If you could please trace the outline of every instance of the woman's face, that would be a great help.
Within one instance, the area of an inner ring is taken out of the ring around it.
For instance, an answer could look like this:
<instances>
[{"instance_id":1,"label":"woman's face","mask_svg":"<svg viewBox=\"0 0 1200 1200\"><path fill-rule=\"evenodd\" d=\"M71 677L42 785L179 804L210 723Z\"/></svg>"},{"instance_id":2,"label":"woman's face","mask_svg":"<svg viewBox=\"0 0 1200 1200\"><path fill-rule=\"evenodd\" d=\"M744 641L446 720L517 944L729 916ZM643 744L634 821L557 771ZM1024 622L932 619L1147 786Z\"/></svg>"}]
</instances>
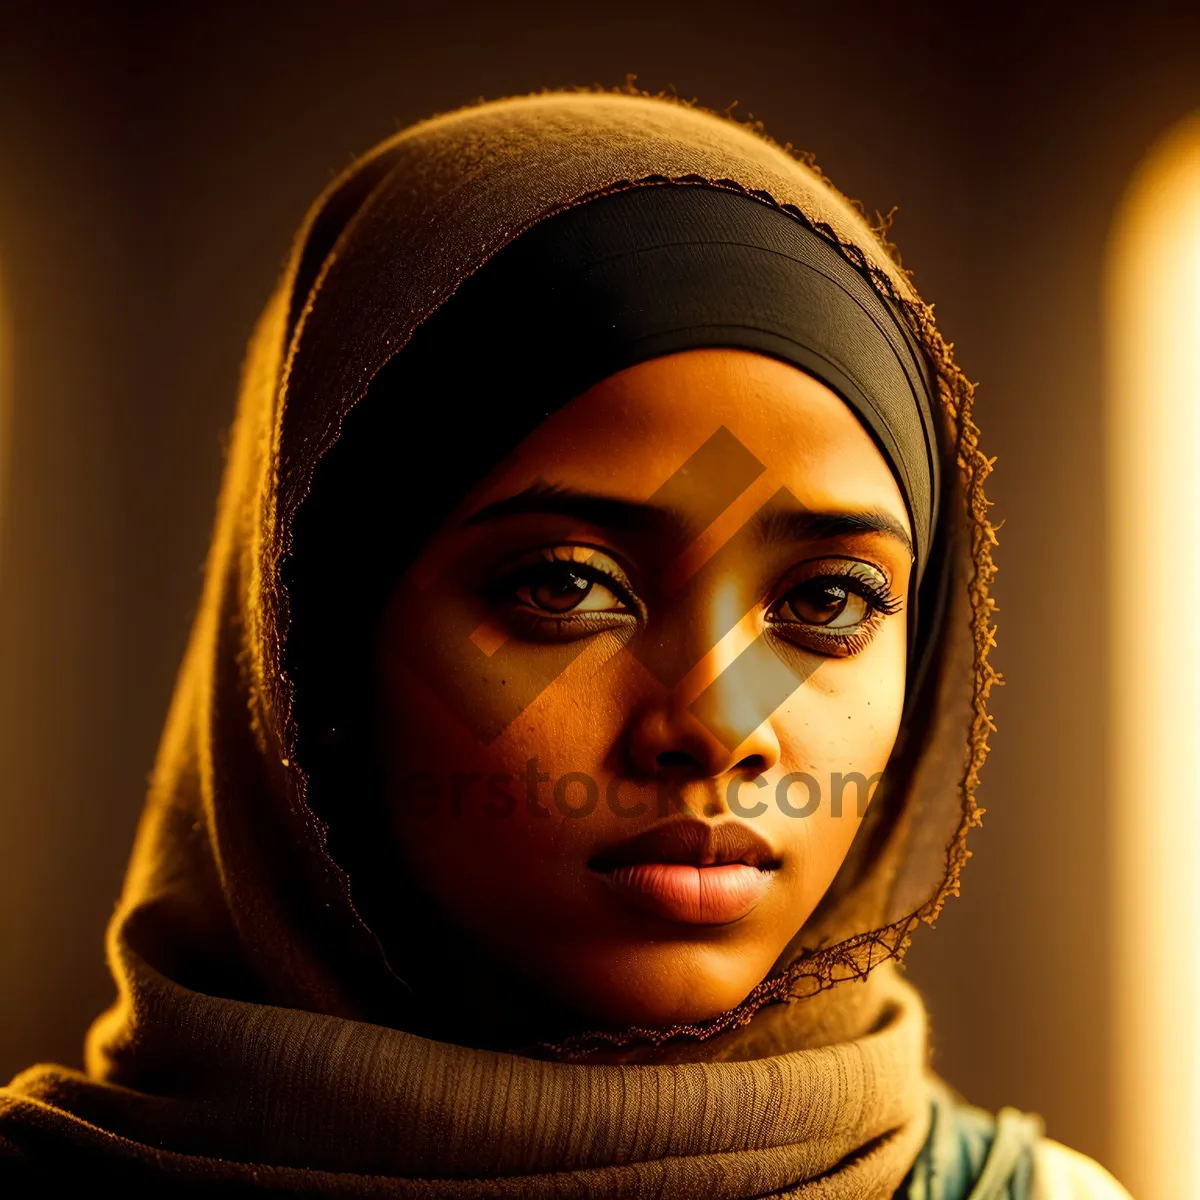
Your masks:
<instances>
[{"instance_id":1,"label":"woman's face","mask_svg":"<svg viewBox=\"0 0 1200 1200\"><path fill-rule=\"evenodd\" d=\"M734 1007L765 976L818 903L842 863L897 735L905 686L906 612L912 557L905 503L885 460L851 410L825 386L790 365L745 351L704 348L632 366L597 385L545 420L456 510L391 594L383 634L388 810L401 870L455 933L548 999L596 1024L662 1024L700 1020Z\"/></svg>"}]
</instances>

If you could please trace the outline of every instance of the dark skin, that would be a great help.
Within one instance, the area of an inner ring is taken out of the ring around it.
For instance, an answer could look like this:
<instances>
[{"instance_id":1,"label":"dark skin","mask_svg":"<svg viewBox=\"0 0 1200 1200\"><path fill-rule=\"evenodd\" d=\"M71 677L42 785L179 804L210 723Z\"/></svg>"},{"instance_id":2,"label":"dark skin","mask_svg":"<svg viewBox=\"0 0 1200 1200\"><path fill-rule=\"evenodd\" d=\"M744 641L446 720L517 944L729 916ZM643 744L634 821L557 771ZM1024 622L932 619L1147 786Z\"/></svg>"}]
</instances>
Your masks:
<instances>
[{"instance_id":1,"label":"dark skin","mask_svg":"<svg viewBox=\"0 0 1200 1200\"><path fill-rule=\"evenodd\" d=\"M854 787L836 804L834 778L879 776L895 743L904 698L911 535L903 497L884 458L851 410L824 385L790 365L746 351L704 348L629 367L550 415L450 516L394 591L383 622L384 754L391 830L400 870L437 919L426 950L501 964L526 1014L544 1008L599 1027L701 1021L736 1006L772 967L821 899L843 861L866 808ZM648 865L632 890L601 869L606 852L640 834L686 820L756 834L754 862ZM667 506L647 502L721 428L766 469L713 520L710 488L675 489ZM779 781L802 774L818 784L789 787ZM476 994L481 1010L496 1001L485 987Z\"/></svg>"}]
</instances>

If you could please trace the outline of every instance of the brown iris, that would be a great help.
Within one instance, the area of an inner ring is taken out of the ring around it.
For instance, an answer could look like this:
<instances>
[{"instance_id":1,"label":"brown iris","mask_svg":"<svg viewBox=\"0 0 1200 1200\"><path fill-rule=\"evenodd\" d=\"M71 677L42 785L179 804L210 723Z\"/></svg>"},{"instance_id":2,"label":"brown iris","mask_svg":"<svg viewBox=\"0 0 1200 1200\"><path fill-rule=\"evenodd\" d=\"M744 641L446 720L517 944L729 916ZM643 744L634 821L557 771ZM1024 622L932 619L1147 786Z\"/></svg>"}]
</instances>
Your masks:
<instances>
[{"instance_id":1,"label":"brown iris","mask_svg":"<svg viewBox=\"0 0 1200 1200\"><path fill-rule=\"evenodd\" d=\"M593 580L566 569L548 571L540 581L529 588L530 599L538 607L550 612L562 613L572 610L588 595L594 585Z\"/></svg>"},{"instance_id":2,"label":"brown iris","mask_svg":"<svg viewBox=\"0 0 1200 1200\"><path fill-rule=\"evenodd\" d=\"M863 597L832 581L813 581L808 584L793 590L786 599L783 608L787 617L812 625L823 626L852 626L861 623L868 614L869 604Z\"/></svg>"}]
</instances>

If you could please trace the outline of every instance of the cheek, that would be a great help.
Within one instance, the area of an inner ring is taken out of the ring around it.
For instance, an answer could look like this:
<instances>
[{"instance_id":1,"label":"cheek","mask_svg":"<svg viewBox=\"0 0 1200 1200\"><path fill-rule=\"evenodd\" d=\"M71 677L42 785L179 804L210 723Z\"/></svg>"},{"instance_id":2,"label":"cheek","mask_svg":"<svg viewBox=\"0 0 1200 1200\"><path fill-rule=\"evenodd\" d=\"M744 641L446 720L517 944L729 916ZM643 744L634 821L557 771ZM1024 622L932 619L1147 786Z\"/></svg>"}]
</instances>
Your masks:
<instances>
[{"instance_id":1,"label":"cheek","mask_svg":"<svg viewBox=\"0 0 1200 1200\"><path fill-rule=\"evenodd\" d=\"M863 652L846 659L827 659L776 713L774 720L784 758L822 770L828 779L832 772L882 771L897 737L905 692L905 631L903 621L892 620Z\"/></svg>"},{"instance_id":2,"label":"cheek","mask_svg":"<svg viewBox=\"0 0 1200 1200\"><path fill-rule=\"evenodd\" d=\"M478 923L481 898L491 911L553 908L567 917L590 856L628 826L606 804L603 788L618 771L614 759L630 701L645 684L630 656L597 650L579 658L540 692L494 739L483 741L427 682L402 661L389 660L386 681L385 765L389 787L389 807L398 856L407 870L446 910ZM563 782L568 775L585 775L595 786L579 780Z\"/></svg>"},{"instance_id":3,"label":"cheek","mask_svg":"<svg viewBox=\"0 0 1200 1200\"><path fill-rule=\"evenodd\" d=\"M390 771L453 769L524 774L536 756L539 770L557 777L569 772L586 772L599 778L612 756L631 707L647 683L634 661L615 644L604 645L597 641L562 669L545 670L534 651L524 656L532 662L509 664L508 676L540 677L540 684L503 716L504 725L494 737L480 736L473 713L465 717L456 704L428 682L428 673L415 672L400 656L388 658L385 687L387 765ZM473 693L495 692L494 682L478 679Z\"/></svg>"},{"instance_id":4,"label":"cheek","mask_svg":"<svg viewBox=\"0 0 1200 1200\"><path fill-rule=\"evenodd\" d=\"M810 912L829 885L845 857L893 749L899 728L905 689L905 631L903 621L892 618L868 648L852 658L826 660L771 718L780 744L780 763L769 778L773 832L788 848L796 869L791 880L798 909Z\"/></svg>"}]
</instances>

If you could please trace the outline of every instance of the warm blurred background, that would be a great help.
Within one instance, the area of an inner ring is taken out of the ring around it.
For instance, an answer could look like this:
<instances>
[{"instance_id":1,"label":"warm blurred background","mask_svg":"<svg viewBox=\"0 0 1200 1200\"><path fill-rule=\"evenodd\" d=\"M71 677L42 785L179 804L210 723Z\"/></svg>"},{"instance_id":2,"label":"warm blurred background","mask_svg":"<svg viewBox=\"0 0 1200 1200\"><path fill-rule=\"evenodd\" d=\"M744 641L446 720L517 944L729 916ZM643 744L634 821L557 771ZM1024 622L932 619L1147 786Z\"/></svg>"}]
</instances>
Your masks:
<instances>
[{"instance_id":1,"label":"warm blurred background","mask_svg":"<svg viewBox=\"0 0 1200 1200\"><path fill-rule=\"evenodd\" d=\"M1104 400L1106 244L1126 186L1156 139L1200 104L1200 4L970 4L618 2L588 4L215 2L182 6L21 5L0 0L0 303L11 348L11 415L5 420L5 361L0 372L0 554L0 1078L39 1058L78 1064L85 1025L112 997L101 946L196 595L243 345L307 203L339 167L399 125L470 100L558 85L621 82L625 75L761 119L777 138L811 150L841 188L875 210L899 206L894 236L978 391L985 447L1000 459L992 485L1001 532L998 728L982 798L989 811L959 898L919 940L909 961L932 1006L937 1067L977 1103L1042 1112L1051 1135L1109 1163L1133 1185L1142 1169L1117 1128L1144 1096L1117 1093L1119 945L1114 942L1113 845L1105 752L1110 738ZM1191 622L1195 595L1177 590L1164 562L1130 563L1131 654L1138 620Z\"/></svg>"}]
</instances>

